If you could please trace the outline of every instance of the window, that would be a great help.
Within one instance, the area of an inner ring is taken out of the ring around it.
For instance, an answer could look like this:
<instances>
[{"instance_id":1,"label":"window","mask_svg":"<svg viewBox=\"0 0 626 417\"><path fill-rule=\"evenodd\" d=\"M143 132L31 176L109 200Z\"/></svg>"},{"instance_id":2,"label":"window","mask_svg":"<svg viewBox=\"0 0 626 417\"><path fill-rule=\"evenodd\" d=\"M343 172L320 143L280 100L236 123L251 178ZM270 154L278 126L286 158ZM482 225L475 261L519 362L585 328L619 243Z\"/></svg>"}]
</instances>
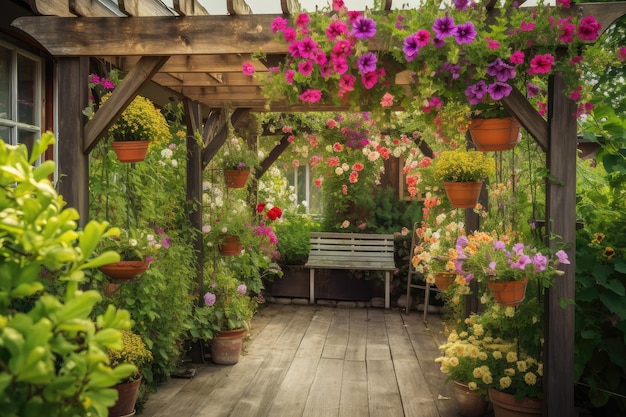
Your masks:
<instances>
[{"instance_id":1,"label":"window","mask_svg":"<svg viewBox=\"0 0 626 417\"><path fill-rule=\"evenodd\" d=\"M42 67L41 59L11 45L0 42L0 135L6 143L14 145L24 143L30 150L35 140L40 137L41 131Z\"/></svg>"},{"instance_id":2,"label":"window","mask_svg":"<svg viewBox=\"0 0 626 417\"><path fill-rule=\"evenodd\" d=\"M296 168L292 168L287 171L286 175L291 186L294 186L297 198L297 203L301 204L305 202L307 213L313 214L317 214L321 213L321 190L313 184L313 180L311 173L310 166L307 164Z\"/></svg>"}]
</instances>

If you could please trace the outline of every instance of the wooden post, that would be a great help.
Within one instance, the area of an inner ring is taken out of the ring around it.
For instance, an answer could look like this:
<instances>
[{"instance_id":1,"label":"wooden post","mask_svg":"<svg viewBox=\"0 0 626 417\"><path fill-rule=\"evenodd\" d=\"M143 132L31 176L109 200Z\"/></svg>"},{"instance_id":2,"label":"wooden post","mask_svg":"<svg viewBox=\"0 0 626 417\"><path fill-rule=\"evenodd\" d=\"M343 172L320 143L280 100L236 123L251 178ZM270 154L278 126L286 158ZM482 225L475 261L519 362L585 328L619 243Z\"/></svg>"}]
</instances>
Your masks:
<instances>
[{"instance_id":1,"label":"wooden post","mask_svg":"<svg viewBox=\"0 0 626 417\"><path fill-rule=\"evenodd\" d=\"M55 145L59 148L58 156L59 192L63 197L69 207L76 209L80 213L79 226L85 226L89 217L89 204L88 181L89 177L88 158L88 153L83 153L83 109L88 105L88 84L89 62L87 57L77 57L67 58L58 58L57 70L58 76L58 103L59 113L58 120L57 141Z\"/></svg>"},{"instance_id":2,"label":"wooden post","mask_svg":"<svg viewBox=\"0 0 626 417\"><path fill-rule=\"evenodd\" d=\"M567 245L565 249L571 264L564 267L565 275L557 277L555 285L548 291L545 299L544 326L544 416L575 416L574 405L574 338L575 318L573 304L563 309L560 305L561 300L575 300L575 235L576 213L576 189L577 125L573 115L576 111L575 103L563 95L566 88L564 80L559 75L550 78L549 88L548 109L549 137L547 157L547 164L552 180L548 180L546 188L546 234L555 234L558 238L550 240L550 248L555 250L562 241Z\"/></svg>"}]
</instances>

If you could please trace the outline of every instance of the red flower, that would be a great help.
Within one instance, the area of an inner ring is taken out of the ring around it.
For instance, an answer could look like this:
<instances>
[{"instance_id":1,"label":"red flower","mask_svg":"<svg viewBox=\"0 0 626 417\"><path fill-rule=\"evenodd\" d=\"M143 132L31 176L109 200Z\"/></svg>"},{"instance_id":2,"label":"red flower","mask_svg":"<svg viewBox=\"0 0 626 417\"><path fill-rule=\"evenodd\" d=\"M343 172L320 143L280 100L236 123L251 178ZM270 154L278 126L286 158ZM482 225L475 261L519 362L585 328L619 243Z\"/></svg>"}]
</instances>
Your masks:
<instances>
[{"instance_id":1,"label":"red flower","mask_svg":"<svg viewBox=\"0 0 626 417\"><path fill-rule=\"evenodd\" d=\"M276 219L281 217L282 215L282 210L277 206L274 207L268 211L267 216L270 220L276 220Z\"/></svg>"},{"instance_id":2,"label":"red flower","mask_svg":"<svg viewBox=\"0 0 626 417\"><path fill-rule=\"evenodd\" d=\"M261 213L265 210L266 204L267 203L263 202L258 204L257 205L256 209L257 213Z\"/></svg>"}]
</instances>

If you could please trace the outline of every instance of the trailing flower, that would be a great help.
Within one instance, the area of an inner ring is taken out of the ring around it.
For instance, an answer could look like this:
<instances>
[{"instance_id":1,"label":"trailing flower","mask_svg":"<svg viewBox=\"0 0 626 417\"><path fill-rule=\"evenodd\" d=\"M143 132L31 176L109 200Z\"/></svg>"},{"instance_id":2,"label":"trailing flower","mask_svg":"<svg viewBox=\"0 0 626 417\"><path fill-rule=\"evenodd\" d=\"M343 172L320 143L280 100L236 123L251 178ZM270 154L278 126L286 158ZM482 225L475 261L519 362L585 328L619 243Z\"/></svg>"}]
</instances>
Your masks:
<instances>
[{"instance_id":1,"label":"trailing flower","mask_svg":"<svg viewBox=\"0 0 626 417\"><path fill-rule=\"evenodd\" d=\"M170 245L170 238L163 230L159 229L154 230L130 228L132 229L113 228L101 242L101 251L114 251L119 253L122 260L143 260L147 262L151 262L161 249L167 249Z\"/></svg>"}]
</instances>

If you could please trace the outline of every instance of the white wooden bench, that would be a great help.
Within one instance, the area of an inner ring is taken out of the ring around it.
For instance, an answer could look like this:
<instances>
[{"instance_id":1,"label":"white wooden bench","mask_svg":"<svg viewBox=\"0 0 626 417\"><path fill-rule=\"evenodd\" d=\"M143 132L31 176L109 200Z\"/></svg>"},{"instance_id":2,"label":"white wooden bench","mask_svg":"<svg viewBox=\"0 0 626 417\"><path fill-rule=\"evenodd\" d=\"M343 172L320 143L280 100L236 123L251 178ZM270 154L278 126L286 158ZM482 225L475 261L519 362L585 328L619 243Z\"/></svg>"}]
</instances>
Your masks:
<instances>
[{"instance_id":1,"label":"white wooden bench","mask_svg":"<svg viewBox=\"0 0 626 417\"><path fill-rule=\"evenodd\" d=\"M396 269L394 259L394 234L371 234L349 233L315 232L311 232L310 240L311 248L308 261L304 267L310 269L310 303L315 304L315 269L324 269L366 270L375 271L384 271L385 277L385 308L390 308L390 286L391 272Z\"/></svg>"}]
</instances>

